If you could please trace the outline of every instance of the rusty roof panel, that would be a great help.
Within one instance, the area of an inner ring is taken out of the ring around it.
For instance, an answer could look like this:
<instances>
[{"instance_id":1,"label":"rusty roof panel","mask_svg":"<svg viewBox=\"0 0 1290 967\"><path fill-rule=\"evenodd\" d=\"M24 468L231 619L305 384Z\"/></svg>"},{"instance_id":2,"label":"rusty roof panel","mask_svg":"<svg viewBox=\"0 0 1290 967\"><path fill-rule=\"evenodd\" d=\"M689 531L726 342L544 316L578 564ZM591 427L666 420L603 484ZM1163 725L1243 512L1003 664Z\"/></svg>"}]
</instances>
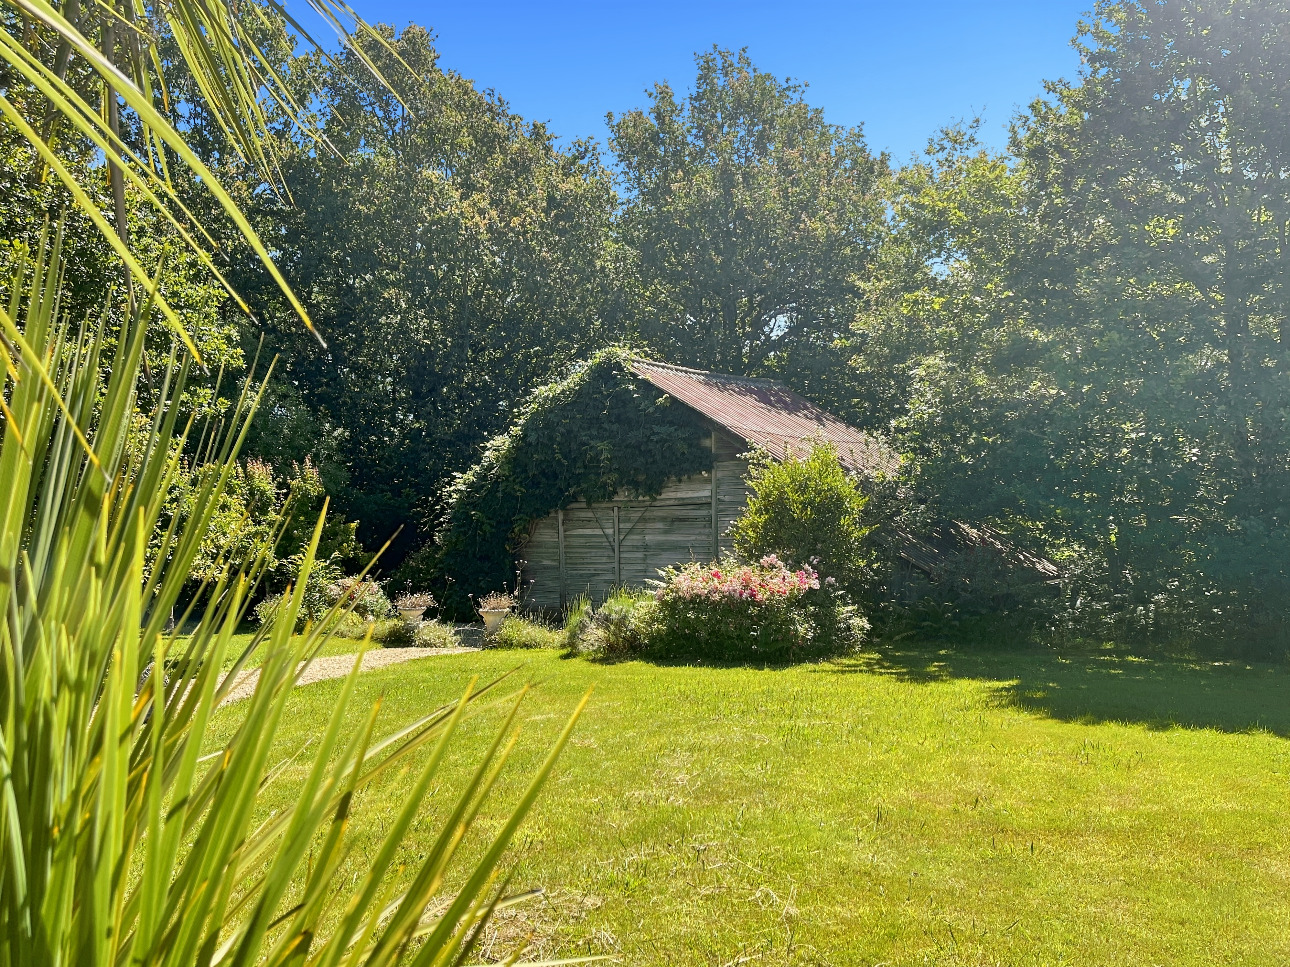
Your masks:
<instances>
[{"instance_id":1,"label":"rusty roof panel","mask_svg":"<svg viewBox=\"0 0 1290 967\"><path fill-rule=\"evenodd\" d=\"M837 449L841 463L850 471L871 475L894 475L899 467L899 457L881 441L867 433L848 426L776 381L723 375L634 358L632 371L669 395L676 398L753 445L765 448L774 458L782 460L790 453L805 454L816 440L828 442Z\"/></svg>"},{"instance_id":2,"label":"rusty roof panel","mask_svg":"<svg viewBox=\"0 0 1290 967\"><path fill-rule=\"evenodd\" d=\"M903 529L895 529L893 545L900 557L936 581L944 577L943 569L955 554L976 549L986 549L994 553L1005 566L1015 571L1029 571L1037 579L1050 584L1057 584L1064 576L1062 569L1052 560L1030 552L1014 544L1005 534L987 525L975 527L959 521L948 520L938 522L918 538Z\"/></svg>"}]
</instances>

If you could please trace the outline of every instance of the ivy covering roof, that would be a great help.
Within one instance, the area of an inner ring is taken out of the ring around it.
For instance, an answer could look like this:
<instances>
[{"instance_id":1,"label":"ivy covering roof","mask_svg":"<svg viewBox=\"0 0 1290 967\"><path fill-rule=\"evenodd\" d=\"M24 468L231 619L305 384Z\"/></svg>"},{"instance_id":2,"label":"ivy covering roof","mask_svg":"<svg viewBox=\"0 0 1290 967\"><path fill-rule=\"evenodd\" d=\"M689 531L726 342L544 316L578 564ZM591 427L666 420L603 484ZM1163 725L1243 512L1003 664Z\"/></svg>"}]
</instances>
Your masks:
<instances>
[{"instance_id":1,"label":"ivy covering roof","mask_svg":"<svg viewBox=\"0 0 1290 967\"><path fill-rule=\"evenodd\" d=\"M845 468L870 476L896 474L899 458L873 436L847 426L776 381L729 376L680 367L636 357L626 348L614 347L595 354L565 378L535 391L509 430L487 443L479 463L453 481L446 496L447 511L431 545L412 557L400 575L416 585L433 588L452 617L473 617L470 597L500 590L514 580L513 561L534 522L571 503L605 501L622 492L637 496L657 496L669 480L710 469L713 456L706 442L713 422L781 460L789 453L809 453L813 442L827 441L835 447Z\"/></svg>"},{"instance_id":2,"label":"ivy covering roof","mask_svg":"<svg viewBox=\"0 0 1290 967\"><path fill-rule=\"evenodd\" d=\"M622 347L599 351L569 375L534 392L509 430L488 442L478 463L453 481L446 496L447 511L431 545L414 555L400 571L400 577L417 586L433 589L450 617L473 618L470 596L498 591L513 581L514 554L527 538L531 523L570 503L604 501L623 491L636 496L657 496L669 480L711 468L707 419L632 372L632 354Z\"/></svg>"}]
</instances>

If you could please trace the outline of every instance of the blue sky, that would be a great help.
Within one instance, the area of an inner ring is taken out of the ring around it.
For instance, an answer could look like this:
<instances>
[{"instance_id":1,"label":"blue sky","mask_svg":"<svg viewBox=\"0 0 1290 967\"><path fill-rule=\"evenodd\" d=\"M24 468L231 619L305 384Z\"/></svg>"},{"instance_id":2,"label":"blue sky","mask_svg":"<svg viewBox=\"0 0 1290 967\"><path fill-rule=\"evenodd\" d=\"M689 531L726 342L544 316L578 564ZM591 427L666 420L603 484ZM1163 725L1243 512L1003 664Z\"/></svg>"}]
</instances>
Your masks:
<instances>
[{"instance_id":1,"label":"blue sky","mask_svg":"<svg viewBox=\"0 0 1290 967\"><path fill-rule=\"evenodd\" d=\"M350 0L366 20L403 26L411 20L433 28L444 65L499 93L525 118L546 121L561 138L605 137L604 115L646 105L645 88L663 79L684 90L694 81L693 52L715 44L734 49L746 46L758 68L809 83L808 101L824 109L829 122L851 126L862 122L871 148L890 150L898 162L921 150L934 130L953 120L983 114L985 141L999 147L1006 143L1006 123L1013 113L1041 93L1044 78L1075 77L1079 60L1069 45L1077 21L1091 0L1031 0L1027 2L826 2L767 3L756 0L653 0L649 3L469 2L430 4L399 0Z\"/></svg>"}]
</instances>

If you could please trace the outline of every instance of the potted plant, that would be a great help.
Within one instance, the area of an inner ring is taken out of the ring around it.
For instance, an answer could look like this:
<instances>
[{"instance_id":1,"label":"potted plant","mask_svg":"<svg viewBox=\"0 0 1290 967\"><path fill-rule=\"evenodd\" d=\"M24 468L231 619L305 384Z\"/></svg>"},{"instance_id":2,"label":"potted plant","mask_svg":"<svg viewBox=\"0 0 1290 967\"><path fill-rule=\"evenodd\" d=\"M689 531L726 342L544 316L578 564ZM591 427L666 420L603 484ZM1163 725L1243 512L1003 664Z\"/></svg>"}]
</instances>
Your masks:
<instances>
[{"instance_id":1,"label":"potted plant","mask_svg":"<svg viewBox=\"0 0 1290 967\"><path fill-rule=\"evenodd\" d=\"M485 625L485 635L491 637L498 629L507 615L516 604L516 599L514 595L504 592L492 592L478 600L477 609Z\"/></svg>"},{"instance_id":2,"label":"potted plant","mask_svg":"<svg viewBox=\"0 0 1290 967\"><path fill-rule=\"evenodd\" d=\"M426 609L435 606L436 602L429 592L405 593L395 600L394 606L405 623L414 626L419 625Z\"/></svg>"}]
</instances>

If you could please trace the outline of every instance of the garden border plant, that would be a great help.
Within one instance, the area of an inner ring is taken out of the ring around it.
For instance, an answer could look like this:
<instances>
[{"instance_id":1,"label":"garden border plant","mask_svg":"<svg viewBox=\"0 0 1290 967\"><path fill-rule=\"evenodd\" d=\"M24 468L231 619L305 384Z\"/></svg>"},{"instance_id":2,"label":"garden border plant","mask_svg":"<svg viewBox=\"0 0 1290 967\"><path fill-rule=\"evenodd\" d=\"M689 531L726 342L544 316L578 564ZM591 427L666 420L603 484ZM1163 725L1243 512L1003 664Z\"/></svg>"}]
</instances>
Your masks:
<instances>
[{"instance_id":1,"label":"garden border plant","mask_svg":"<svg viewBox=\"0 0 1290 967\"><path fill-rule=\"evenodd\" d=\"M654 591L617 589L597 608L583 595L569 609L562 637L567 651L601 660L630 659L700 661L719 663L782 663L841 655L860 647L870 626L837 584L822 585L818 574L809 566L790 568L773 555L749 564L729 557L715 562L694 562L664 569Z\"/></svg>"},{"instance_id":2,"label":"garden border plant","mask_svg":"<svg viewBox=\"0 0 1290 967\"><path fill-rule=\"evenodd\" d=\"M840 463L836 446L820 440L804 457L791 452L782 460L776 460L763 450L755 451L748 470L749 494L747 504L730 530L736 552L743 560L754 561L773 554L791 567L810 567L820 572L822 580L836 585L859 599L871 593L878 567L875 533L879 528L875 503Z\"/></svg>"}]
</instances>

